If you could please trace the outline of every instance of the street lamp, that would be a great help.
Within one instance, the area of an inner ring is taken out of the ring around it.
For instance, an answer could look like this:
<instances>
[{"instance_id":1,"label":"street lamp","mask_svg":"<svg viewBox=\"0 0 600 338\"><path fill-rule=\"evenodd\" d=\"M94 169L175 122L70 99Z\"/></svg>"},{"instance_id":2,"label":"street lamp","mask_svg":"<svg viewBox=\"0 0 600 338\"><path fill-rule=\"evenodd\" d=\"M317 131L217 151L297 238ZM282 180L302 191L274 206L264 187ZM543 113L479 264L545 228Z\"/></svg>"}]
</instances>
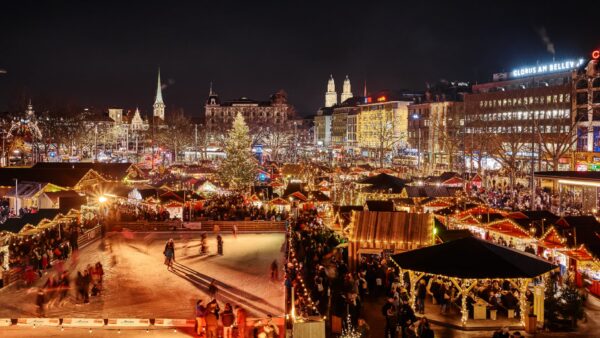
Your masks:
<instances>
[{"instance_id":1,"label":"street lamp","mask_svg":"<svg viewBox=\"0 0 600 338\"><path fill-rule=\"evenodd\" d=\"M416 121L418 130L418 143L417 162L417 169L420 169L421 148L421 128L420 124L419 115L415 113L415 114L412 115L413 120Z\"/></svg>"}]
</instances>

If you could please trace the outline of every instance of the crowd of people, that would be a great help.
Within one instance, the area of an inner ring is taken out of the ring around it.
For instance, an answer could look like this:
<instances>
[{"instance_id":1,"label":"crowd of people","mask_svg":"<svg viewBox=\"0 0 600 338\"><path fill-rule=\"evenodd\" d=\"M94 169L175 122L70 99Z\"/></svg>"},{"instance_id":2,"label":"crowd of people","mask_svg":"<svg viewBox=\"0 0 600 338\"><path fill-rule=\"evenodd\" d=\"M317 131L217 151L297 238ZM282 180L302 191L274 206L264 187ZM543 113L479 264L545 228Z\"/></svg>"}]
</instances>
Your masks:
<instances>
[{"instance_id":1,"label":"crowd of people","mask_svg":"<svg viewBox=\"0 0 600 338\"><path fill-rule=\"evenodd\" d=\"M154 206L141 203L132 203L121 201L116 201L110 205L108 212L109 219L113 219L121 221L127 221L131 222L136 221L165 221L170 219L170 214L167 210L158 206Z\"/></svg>"},{"instance_id":2,"label":"crowd of people","mask_svg":"<svg viewBox=\"0 0 600 338\"><path fill-rule=\"evenodd\" d=\"M67 259L73 251L78 249L78 238L83 229L78 222L74 220L70 223L60 224L54 227L46 229L34 235L23 238L19 238L15 237L9 247L8 261L10 269L17 268L25 271L25 277L26 283L31 284L36 275L41 276L42 272L52 267L52 261L61 261Z\"/></svg>"},{"instance_id":3,"label":"crowd of people","mask_svg":"<svg viewBox=\"0 0 600 338\"><path fill-rule=\"evenodd\" d=\"M78 271L75 277L71 277L69 271L64 269L62 265L56 265L53 272L46 280L43 286L37 289L36 303L39 315L45 315L45 310L56 305L60 305L69 300L69 296L74 290L75 294L75 302L80 302L84 304L89 303L91 297L100 296L103 286L104 269L101 263L98 262L94 265L87 265L85 269Z\"/></svg>"},{"instance_id":4,"label":"crowd of people","mask_svg":"<svg viewBox=\"0 0 600 338\"><path fill-rule=\"evenodd\" d=\"M518 210L543 210L556 211L558 208L558 196L550 193L547 189L536 188L535 197L532 202L531 193L531 188L525 186L519 183L515 184L512 188L506 184L497 184L494 182L489 188L472 189L472 195L480 199L490 206L501 209Z\"/></svg>"},{"instance_id":5,"label":"crowd of people","mask_svg":"<svg viewBox=\"0 0 600 338\"><path fill-rule=\"evenodd\" d=\"M192 212L194 219L202 219L220 221L265 220L280 221L287 218L287 213L276 210L265 205L259 206L254 205L247 200L243 195L237 194L229 194L225 195L216 195L205 201L203 203L201 208L194 208ZM185 208L183 214L189 214L189 209Z\"/></svg>"},{"instance_id":6,"label":"crowd of people","mask_svg":"<svg viewBox=\"0 0 600 338\"><path fill-rule=\"evenodd\" d=\"M288 296L294 291L294 303L288 305L294 308L297 317L321 316L329 312L333 314L333 330L340 334L343 330L354 330L360 334L361 338L369 337L370 327L362 316L365 293L367 285L363 275L350 273L341 251L335 247L340 243L340 239L336 233L322 224L321 220L317 216L315 210L305 210L296 219L289 224L288 233L290 248L285 270L285 283Z\"/></svg>"},{"instance_id":7,"label":"crowd of people","mask_svg":"<svg viewBox=\"0 0 600 338\"><path fill-rule=\"evenodd\" d=\"M216 299L214 297L205 305L202 300L198 300L195 307L195 312L196 322L195 326L197 335L209 338L228 338L237 337L244 338L250 336L254 338L275 338L280 337L279 326L273 322L272 317L269 315L266 320L256 320L253 325L248 326L248 316L246 311L243 307L236 305L233 306L229 303L225 303L223 309L221 309Z\"/></svg>"}]
</instances>

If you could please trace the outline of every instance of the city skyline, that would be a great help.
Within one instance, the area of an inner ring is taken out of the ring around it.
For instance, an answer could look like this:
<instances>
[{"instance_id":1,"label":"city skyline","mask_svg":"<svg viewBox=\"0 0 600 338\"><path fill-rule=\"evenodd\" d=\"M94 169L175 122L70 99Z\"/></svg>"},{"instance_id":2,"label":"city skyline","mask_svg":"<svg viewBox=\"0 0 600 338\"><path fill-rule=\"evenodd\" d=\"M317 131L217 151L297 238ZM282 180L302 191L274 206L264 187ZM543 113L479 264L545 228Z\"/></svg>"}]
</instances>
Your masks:
<instances>
[{"instance_id":1,"label":"city skyline","mask_svg":"<svg viewBox=\"0 0 600 338\"><path fill-rule=\"evenodd\" d=\"M406 6L390 3L373 6L333 3L299 8L290 5L254 4L179 4L163 11L160 2L132 3L117 7L115 3L98 6L68 2L51 3L13 2L5 5L9 17L2 25L0 68L7 71L0 76L0 111L13 111L30 97L37 103L49 99L103 109L113 106L129 109L139 106L143 113L150 114L158 66L162 71L166 109L183 108L188 115L201 116L211 81L216 92L226 100L244 96L263 101L281 88L288 92L290 101L302 116L314 114L321 105L329 74L333 74L339 87L347 74L352 81L354 95L361 95L365 80L370 91L385 89L425 90L426 84L441 80L478 82L490 80L492 74L541 62L586 57L597 45L592 35L592 20L586 20L586 11L577 14L577 25L562 20L560 8L546 3L542 12L535 3L520 4L518 12L510 1L481 8L468 3Z\"/></svg>"}]
</instances>

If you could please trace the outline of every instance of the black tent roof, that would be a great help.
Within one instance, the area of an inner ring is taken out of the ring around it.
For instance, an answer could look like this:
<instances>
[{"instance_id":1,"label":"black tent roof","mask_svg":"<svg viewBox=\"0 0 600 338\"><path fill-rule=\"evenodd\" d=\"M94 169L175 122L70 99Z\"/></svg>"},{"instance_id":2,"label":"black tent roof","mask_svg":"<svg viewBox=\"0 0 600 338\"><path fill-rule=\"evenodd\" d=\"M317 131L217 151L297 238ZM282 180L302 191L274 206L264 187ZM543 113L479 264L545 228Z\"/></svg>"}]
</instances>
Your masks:
<instances>
[{"instance_id":1,"label":"black tent roof","mask_svg":"<svg viewBox=\"0 0 600 338\"><path fill-rule=\"evenodd\" d=\"M474 237L467 237L394 255L392 258L401 268L416 271L453 277L478 279L493 278L532 278L554 269L556 266L534 255L499 245Z\"/></svg>"},{"instance_id":2,"label":"black tent roof","mask_svg":"<svg viewBox=\"0 0 600 338\"><path fill-rule=\"evenodd\" d=\"M370 191L384 191L388 192L390 191L397 194L401 193L405 186L408 181L399 178L394 176L383 173L374 176L368 177L358 182L358 183L363 184L367 184L372 185L367 189Z\"/></svg>"},{"instance_id":3,"label":"black tent roof","mask_svg":"<svg viewBox=\"0 0 600 338\"><path fill-rule=\"evenodd\" d=\"M25 214L20 217L8 218L4 224L0 224L0 231L6 231L15 233L19 233L27 223L36 226L37 226L40 221L45 218L51 220L61 211L57 209L42 209L34 213Z\"/></svg>"}]
</instances>

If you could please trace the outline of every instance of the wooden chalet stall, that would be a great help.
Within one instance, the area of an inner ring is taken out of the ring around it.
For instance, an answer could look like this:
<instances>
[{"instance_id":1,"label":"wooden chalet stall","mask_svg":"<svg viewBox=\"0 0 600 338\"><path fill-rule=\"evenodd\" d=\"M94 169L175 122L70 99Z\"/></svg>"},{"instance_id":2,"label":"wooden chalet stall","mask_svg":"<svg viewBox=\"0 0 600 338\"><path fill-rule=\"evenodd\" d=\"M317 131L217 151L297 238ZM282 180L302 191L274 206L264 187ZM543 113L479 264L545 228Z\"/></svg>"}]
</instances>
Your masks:
<instances>
[{"instance_id":1,"label":"wooden chalet stall","mask_svg":"<svg viewBox=\"0 0 600 338\"><path fill-rule=\"evenodd\" d=\"M362 211L353 211L349 230L350 234L349 238L348 253L350 269L354 271L362 254L391 254L414 249L430 245L433 243L433 215L429 213L411 213L400 211L382 211L364 210Z\"/></svg>"}]
</instances>

